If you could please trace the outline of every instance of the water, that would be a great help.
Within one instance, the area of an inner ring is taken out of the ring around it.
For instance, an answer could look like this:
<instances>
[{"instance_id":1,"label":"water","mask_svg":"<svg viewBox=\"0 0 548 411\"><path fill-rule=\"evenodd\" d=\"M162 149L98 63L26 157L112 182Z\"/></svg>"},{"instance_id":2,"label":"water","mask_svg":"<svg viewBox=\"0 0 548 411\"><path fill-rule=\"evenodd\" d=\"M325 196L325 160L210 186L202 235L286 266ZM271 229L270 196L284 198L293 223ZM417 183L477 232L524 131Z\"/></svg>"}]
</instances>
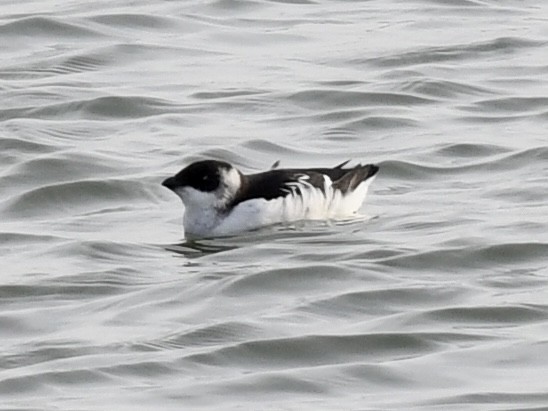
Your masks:
<instances>
[{"instance_id":1,"label":"water","mask_svg":"<svg viewBox=\"0 0 548 411\"><path fill-rule=\"evenodd\" d=\"M0 409L10 410L291 409L543 409L548 406L548 212L546 127L548 118L548 6L543 1L437 0L395 1L142 1L96 2L48 0L0 4ZM247 173L265 169L279 159L282 166L328 166L350 159L382 166L363 211L368 219L274 227L233 238L184 243L179 200L159 184L161 180L199 157L229 160Z\"/></svg>"}]
</instances>

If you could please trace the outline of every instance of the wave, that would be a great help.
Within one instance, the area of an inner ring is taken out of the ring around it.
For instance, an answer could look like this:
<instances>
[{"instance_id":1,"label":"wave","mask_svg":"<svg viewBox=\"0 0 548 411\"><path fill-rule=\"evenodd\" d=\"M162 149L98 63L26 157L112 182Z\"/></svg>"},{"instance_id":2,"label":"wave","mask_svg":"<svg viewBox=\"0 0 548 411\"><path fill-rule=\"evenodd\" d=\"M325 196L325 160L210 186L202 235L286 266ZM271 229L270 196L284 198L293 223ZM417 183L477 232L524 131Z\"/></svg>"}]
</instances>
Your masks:
<instances>
[{"instance_id":1,"label":"wave","mask_svg":"<svg viewBox=\"0 0 548 411\"><path fill-rule=\"evenodd\" d=\"M69 22L57 18L40 16L32 16L18 19L14 21L0 25L0 35L6 38L10 37L27 38L37 42L50 38L67 39L79 38L80 39L94 39L104 37L101 32L90 28L82 21Z\"/></svg>"},{"instance_id":2,"label":"wave","mask_svg":"<svg viewBox=\"0 0 548 411\"><path fill-rule=\"evenodd\" d=\"M177 106L167 101L156 98L141 96L102 96L85 100L79 100L68 102L51 104L38 107L22 107L0 110L0 120L8 120L20 118L46 119L75 118L104 119L126 119L139 118L171 113L178 111Z\"/></svg>"},{"instance_id":3,"label":"wave","mask_svg":"<svg viewBox=\"0 0 548 411\"><path fill-rule=\"evenodd\" d=\"M156 197L150 192L148 186L138 182L131 182L124 180L106 179L108 180L88 180L49 184L27 191L10 199L4 200L0 205L4 218L17 219L45 219L63 215L84 214L92 210L106 210L116 205L123 208L133 201L139 202L146 198L156 201Z\"/></svg>"},{"instance_id":4,"label":"wave","mask_svg":"<svg viewBox=\"0 0 548 411\"><path fill-rule=\"evenodd\" d=\"M461 269L465 267L479 269L483 268L494 272L527 263L533 270L535 266L540 267L548 250L548 243L536 242L520 242L518 243L507 243L477 246L470 246L447 248L440 247L430 251L406 252L402 255L380 259L376 261L380 266L404 267L408 270L423 270L435 267L443 267L444 272Z\"/></svg>"},{"instance_id":5,"label":"wave","mask_svg":"<svg viewBox=\"0 0 548 411\"><path fill-rule=\"evenodd\" d=\"M459 175L463 173L487 171L515 172L515 170L522 168L529 168L531 159L540 161L544 161L548 159L548 148L543 146L517 151L512 151L503 147L487 145L465 144L458 144L444 147L438 150L439 154L445 155L450 151L465 159L470 158L477 161L470 163L465 163L460 165L443 167L426 165L414 162L391 160L381 162L383 175L401 180L423 180L436 179L441 175Z\"/></svg>"},{"instance_id":6,"label":"wave","mask_svg":"<svg viewBox=\"0 0 548 411\"><path fill-rule=\"evenodd\" d=\"M365 92L348 90L344 91L338 90L305 90L290 95L286 97L288 101L303 107L311 109L320 109L324 110L334 107L349 107L388 106L432 104L435 100L402 93L387 93Z\"/></svg>"},{"instance_id":7,"label":"wave","mask_svg":"<svg viewBox=\"0 0 548 411\"><path fill-rule=\"evenodd\" d=\"M436 47L425 47L418 51L406 52L395 55L363 59L356 59L349 62L351 64L366 64L384 68L395 67L402 67L419 66L445 62L457 61L462 62L468 60L480 60L489 57L506 55L509 53L521 52L525 49L536 48L541 48L545 46L545 41L527 39L515 37L499 37L490 40Z\"/></svg>"}]
</instances>

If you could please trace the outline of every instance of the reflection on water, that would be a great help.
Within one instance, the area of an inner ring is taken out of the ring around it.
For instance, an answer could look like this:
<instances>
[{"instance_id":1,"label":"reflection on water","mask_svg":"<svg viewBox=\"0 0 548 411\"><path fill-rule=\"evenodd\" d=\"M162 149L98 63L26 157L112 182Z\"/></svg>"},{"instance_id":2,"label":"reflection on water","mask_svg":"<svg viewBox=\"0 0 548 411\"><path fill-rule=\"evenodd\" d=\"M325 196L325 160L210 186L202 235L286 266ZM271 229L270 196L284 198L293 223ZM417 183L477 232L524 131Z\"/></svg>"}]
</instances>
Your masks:
<instances>
[{"instance_id":1,"label":"reflection on water","mask_svg":"<svg viewBox=\"0 0 548 411\"><path fill-rule=\"evenodd\" d=\"M187 258L196 258L211 254L232 250L238 248L238 246L222 244L214 240L189 240L181 243L172 245L165 248L167 250L184 256Z\"/></svg>"}]
</instances>

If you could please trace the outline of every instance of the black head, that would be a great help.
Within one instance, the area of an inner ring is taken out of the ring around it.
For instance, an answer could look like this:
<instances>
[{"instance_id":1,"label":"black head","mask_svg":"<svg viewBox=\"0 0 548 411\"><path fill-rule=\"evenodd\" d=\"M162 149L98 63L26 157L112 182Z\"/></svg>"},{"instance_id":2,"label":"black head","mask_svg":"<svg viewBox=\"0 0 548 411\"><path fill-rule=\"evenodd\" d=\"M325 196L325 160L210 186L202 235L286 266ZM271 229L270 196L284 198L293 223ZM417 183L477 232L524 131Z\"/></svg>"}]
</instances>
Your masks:
<instances>
[{"instance_id":1,"label":"black head","mask_svg":"<svg viewBox=\"0 0 548 411\"><path fill-rule=\"evenodd\" d=\"M185 168L173 177L171 177L163 181L162 185L172 190L182 187L188 186L203 192L211 192L216 190L221 183L221 171L230 169L231 168L230 164L224 162L213 160L205 160L193 163Z\"/></svg>"}]
</instances>

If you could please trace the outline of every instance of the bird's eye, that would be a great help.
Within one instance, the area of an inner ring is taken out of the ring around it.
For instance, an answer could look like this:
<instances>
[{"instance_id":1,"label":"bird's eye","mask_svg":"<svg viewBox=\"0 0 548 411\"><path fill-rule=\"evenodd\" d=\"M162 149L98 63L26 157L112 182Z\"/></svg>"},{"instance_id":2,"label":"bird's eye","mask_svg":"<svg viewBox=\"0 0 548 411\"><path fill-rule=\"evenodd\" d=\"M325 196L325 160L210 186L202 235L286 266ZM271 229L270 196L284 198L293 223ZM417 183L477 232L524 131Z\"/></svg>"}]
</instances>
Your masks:
<instances>
[{"instance_id":1,"label":"bird's eye","mask_svg":"<svg viewBox=\"0 0 548 411\"><path fill-rule=\"evenodd\" d=\"M202 179L203 181L207 181L209 178L209 176L208 175L204 175Z\"/></svg>"}]
</instances>

